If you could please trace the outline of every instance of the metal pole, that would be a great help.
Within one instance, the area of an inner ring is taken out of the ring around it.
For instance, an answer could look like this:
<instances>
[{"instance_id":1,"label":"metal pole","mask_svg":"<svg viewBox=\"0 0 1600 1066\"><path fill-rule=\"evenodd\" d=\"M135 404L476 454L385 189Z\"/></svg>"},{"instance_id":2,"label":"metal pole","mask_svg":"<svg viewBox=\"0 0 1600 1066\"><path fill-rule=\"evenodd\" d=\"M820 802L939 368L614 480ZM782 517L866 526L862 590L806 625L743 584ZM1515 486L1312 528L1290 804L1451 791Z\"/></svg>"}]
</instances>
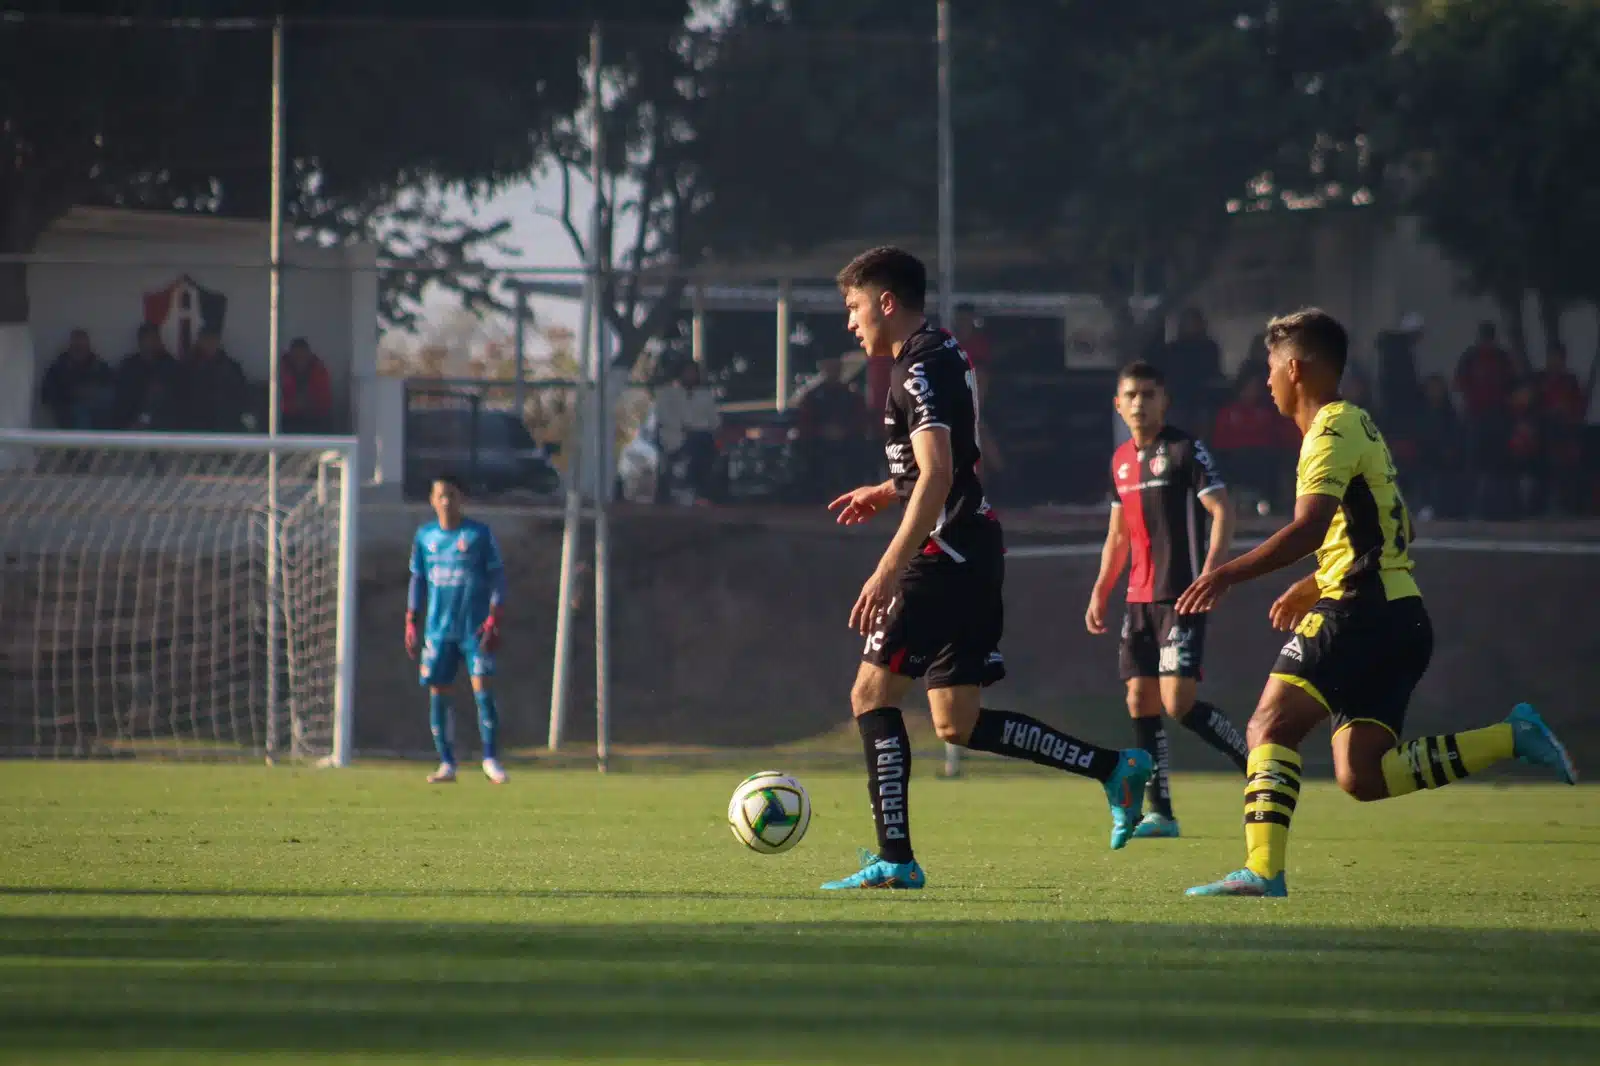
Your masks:
<instances>
[{"instance_id":1,"label":"metal pole","mask_svg":"<svg viewBox=\"0 0 1600 1066\"><path fill-rule=\"evenodd\" d=\"M592 340L594 378L593 449L596 463L594 500L595 516L594 548L595 676L597 768L602 774L608 770L609 744L609 556L610 552L608 504L611 473L608 462L612 415L607 375L610 352L603 333L604 317L602 308L603 272L609 264L609 252L602 239L602 197L596 195L591 214L590 240ZM600 71L602 58L602 33L597 22L591 31L591 96L595 103L592 113L592 181L597 192L602 186L604 151L603 109L601 103Z\"/></svg>"},{"instance_id":2,"label":"metal pole","mask_svg":"<svg viewBox=\"0 0 1600 1066\"><path fill-rule=\"evenodd\" d=\"M575 610L577 565L581 549L582 473L581 458L590 405L587 369L594 345L595 308L600 298L596 261L600 251L592 236L584 282L583 308L577 356L578 369L573 408L574 427L571 433L558 594L558 610L549 723L548 746L552 752L560 749L570 686L573 645L572 621ZM599 92L599 34L597 28L591 32L591 66L589 84L591 106L598 111L602 105ZM592 227L599 216L601 188L597 182ZM600 164L597 159L595 167L598 174Z\"/></svg>"},{"instance_id":3,"label":"metal pole","mask_svg":"<svg viewBox=\"0 0 1600 1066\"><path fill-rule=\"evenodd\" d=\"M270 195L269 218L268 437L278 437L280 426L280 360L282 321L282 247L284 159L284 19L280 14L273 24L271 68ZM266 575L267 603L266 630L266 755L270 762L277 751L279 724L280 611L279 504L279 475L277 450L268 452ZM293 736L296 731L291 723L291 754L295 754Z\"/></svg>"},{"instance_id":4,"label":"metal pole","mask_svg":"<svg viewBox=\"0 0 1600 1066\"><path fill-rule=\"evenodd\" d=\"M701 366L703 373L705 362L705 312L703 287L697 283L692 290L691 349L691 360Z\"/></svg>"},{"instance_id":5,"label":"metal pole","mask_svg":"<svg viewBox=\"0 0 1600 1066\"><path fill-rule=\"evenodd\" d=\"M515 370L514 393L514 406L519 420L526 420L526 400L525 363L526 355L525 340L527 313L526 291L519 281L514 286L515 299L514 312L514 362Z\"/></svg>"},{"instance_id":6,"label":"metal pole","mask_svg":"<svg viewBox=\"0 0 1600 1066\"><path fill-rule=\"evenodd\" d=\"M937 0L938 213L939 305L940 322L947 330L953 327L955 292L953 135L951 75L951 13L949 0ZM961 767L961 748L947 742L944 772L947 777L959 776Z\"/></svg>"},{"instance_id":7,"label":"metal pole","mask_svg":"<svg viewBox=\"0 0 1600 1066\"><path fill-rule=\"evenodd\" d=\"M790 390L790 322L792 282L786 279L780 282L778 301L776 307L775 409L780 412L787 410Z\"/></svg>"}]
</instances>

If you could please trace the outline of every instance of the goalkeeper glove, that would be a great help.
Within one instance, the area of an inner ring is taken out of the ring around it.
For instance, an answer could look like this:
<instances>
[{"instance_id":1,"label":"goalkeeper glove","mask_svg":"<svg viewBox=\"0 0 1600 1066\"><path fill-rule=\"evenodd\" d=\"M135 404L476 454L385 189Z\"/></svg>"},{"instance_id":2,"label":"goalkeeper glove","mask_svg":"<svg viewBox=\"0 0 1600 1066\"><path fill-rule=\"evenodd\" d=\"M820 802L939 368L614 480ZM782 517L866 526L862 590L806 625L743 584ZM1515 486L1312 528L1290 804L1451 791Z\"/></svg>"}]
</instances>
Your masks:
<instances>
[{"instance_id":1,"label":"goalkeeper glove","mask_svg":"<svg viewBox=\"0 0 1600 1066\"><path fill-rule=\"evenodd\" d=\"M489 615L478 629L477 634L480 649L488 653L493 653L497 648L500 638L499 607L491 607Z\"/></svg>"},{"instance_id":2,"label":"goalkeeper glove","mask_svg":"<svg viewBox=\"0 0 1600 1066\"><path fill-rule=\"evenodd\" d=\"M408 656L415 659L418 654L420 642L418 629L414 612L407 612L405 623L405 645Z\"/></svg>"}]
</instances>

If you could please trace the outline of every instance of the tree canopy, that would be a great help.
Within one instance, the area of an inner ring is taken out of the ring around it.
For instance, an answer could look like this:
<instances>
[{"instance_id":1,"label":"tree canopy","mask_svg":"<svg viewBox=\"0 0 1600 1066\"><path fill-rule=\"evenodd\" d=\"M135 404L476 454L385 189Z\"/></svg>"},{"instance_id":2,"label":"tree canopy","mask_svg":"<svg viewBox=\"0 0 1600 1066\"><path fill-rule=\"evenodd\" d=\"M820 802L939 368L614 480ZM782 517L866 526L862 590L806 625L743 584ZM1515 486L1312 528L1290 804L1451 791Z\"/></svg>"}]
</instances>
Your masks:
<instances>
[{"instance_id":1,"label":"tree canopy","mask_svg":"<svg viewBox=\"0 0 1600 1066\"><path fill-rule=\"evenodd\" d=\"M1419 5L1407 20L1404 47L1395 60L1401 96L1399 132L1410 155L1411 204L1429 234L1465 272L1472 289L1497 301L1517 349L1527 355L1522 309L1527 292L1537 294L1546 341L1559 339L1559 314L1570 302L1600 302L1600 262L1594 252L1600 237L1600 5L1589 0L1476 0L1472 3L1436 1Z\"/></svg>"},{"instance_id":2,"label":"tree canopy","mask_svg":"<svg viewBox=\"0 0 1600 1066\"><path fill-rule=\"evenodd\" d=\"M208 0L33 4L25 17L0 23L0 157L16 164L0 169L0 253L28 253L48 226L74 205L92 204L265 218L269 202L271 36L260 20L286 16L285 79L289 218L329 239L373 238L404 194L451 188L479 195L529 175L546 155L558 124L582 105L590 18L681 24L690 0L588 0L584 3L473 0L399 6L369 0ZM410 234L438 235L435 258L443 268L458 264L498 230L449 222L426 195L399 208ZM0 322L25 320L27 311L22 269L0 267ZM403 315L404 294L448 273L427 270L394 279L403 288L391 311Z\"/></svg>"}]
</instances>

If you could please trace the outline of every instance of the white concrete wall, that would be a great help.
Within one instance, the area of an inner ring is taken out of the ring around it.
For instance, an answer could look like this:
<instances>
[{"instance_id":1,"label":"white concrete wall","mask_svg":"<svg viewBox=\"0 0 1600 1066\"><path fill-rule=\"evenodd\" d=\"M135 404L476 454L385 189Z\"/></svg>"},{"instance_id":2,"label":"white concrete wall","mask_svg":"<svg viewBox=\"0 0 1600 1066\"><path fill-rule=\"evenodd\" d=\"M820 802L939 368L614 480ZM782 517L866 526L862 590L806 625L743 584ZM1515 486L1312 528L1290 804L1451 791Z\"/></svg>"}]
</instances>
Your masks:
<instances>
[{"instance_id":1,"label":"white concrete wall","mask_svg":"<svg viewBox=\"0 0 1600 1066\"><path fill-rule=\"evenodd\" d=\"M31 333L26 325L0 325L0 428L27 428L30 424L33 397L37 391L34 354ZM31 459L14 449L0 449L0 470L26 465Z\"/></svg>"}]
</instances>

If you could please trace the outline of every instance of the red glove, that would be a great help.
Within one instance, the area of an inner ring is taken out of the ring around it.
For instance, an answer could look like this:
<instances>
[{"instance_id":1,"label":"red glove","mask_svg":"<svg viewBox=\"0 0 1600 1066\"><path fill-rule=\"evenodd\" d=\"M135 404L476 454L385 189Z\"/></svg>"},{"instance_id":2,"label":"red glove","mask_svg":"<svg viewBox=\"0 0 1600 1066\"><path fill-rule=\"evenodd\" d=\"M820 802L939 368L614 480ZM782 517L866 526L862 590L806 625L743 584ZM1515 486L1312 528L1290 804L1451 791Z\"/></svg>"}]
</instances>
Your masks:
<instances>
[{"instance_id":1,"label":"red glove","mask_svg":"<svg viewBox=\"0 0 1600 1066\"><path fill-rule=\"evenodd\" d=\"M408 611L405 622L405 646L408 656L413 659L417 658L420 646L419 634L414 613Z\"/></svg>"},{"instance_id":2,"label":"red glove","mask_svg":"<svg viewBox=\"0 0 1600 1066\"><path fill-rule=\"evenodd\" d=\"M496 652L500 639L499 607L494 607L478 630L477 635L480 649L487 653Z\"/></svg>"}]
</instances>

